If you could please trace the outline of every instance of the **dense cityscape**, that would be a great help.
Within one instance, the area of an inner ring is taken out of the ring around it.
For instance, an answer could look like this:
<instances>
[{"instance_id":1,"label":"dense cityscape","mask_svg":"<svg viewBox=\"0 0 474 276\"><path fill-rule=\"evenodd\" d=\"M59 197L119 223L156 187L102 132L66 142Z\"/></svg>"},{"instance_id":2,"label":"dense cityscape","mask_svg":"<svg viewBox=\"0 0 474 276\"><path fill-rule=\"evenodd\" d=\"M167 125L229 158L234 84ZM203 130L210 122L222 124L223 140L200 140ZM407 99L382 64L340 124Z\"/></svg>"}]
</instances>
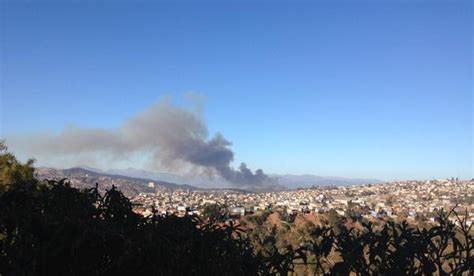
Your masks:
<instances>
[{"instance_id":1,"label":"dense cityscape","mask_svg":"<svg viewBox=\"0 0 474 276\"><path fill-rule=\"evenodd\" d=\"M399 181L375 184L343 186L323 186L315 185L307 188L289 189L279 191L257 192L235 189L204 189L193 186L176 184L153 180L98 173L80 168L62 170L43 168L38 168L35 175L40 179L66 179L75 187L83 189L92 188L97 184L100 192L104 193L114 186L124 193L134 204L134 211L145 216L149 216L153 213L182 216L187 215L201 215L204 208L211 205L218 205L229 213L229 219L237 219L243 216L260 213L264 211L274 211L283 212L290 215L303 214L311 214L325 216L332 210L342 217L363 218L375 220L405 220L418 223L433 223L439 210L450 210L454 208L463 218L467 215L466 220L469 225L474 221L474 180L460 180L455 178L436 180L421 180Z\"/></svg>"},{"instance_id":2,"label":"dense cityscape","mask_svg":"<svg viewBox=\"0 0 474 276\"><path fill-rule=\"evenodd\" d=\"M151 215L154 208L159 214L174 214L178 215L191 214L199 214L205 205L216 204L227 207L231 215L238 217L264 210L280 209L290 214L305 213L325 213L333 209L342 216L347 215L378 219L391 218L434 222L436 211L442 208L446 210L454 208L462 215L468 214L467 220L470 225L474 219L474 181L462 181L454 179L447 180L415 181L404 181L373 185L366 185L347 187L316 187L289 191L262 193L250 193L226 190L206 191L174 190L162 188L153 193L141 193L131 200L138 205L134 210L145 215ZM154 186L154 182L149 182L150 187Z\"/></svg>"}]
</instances>

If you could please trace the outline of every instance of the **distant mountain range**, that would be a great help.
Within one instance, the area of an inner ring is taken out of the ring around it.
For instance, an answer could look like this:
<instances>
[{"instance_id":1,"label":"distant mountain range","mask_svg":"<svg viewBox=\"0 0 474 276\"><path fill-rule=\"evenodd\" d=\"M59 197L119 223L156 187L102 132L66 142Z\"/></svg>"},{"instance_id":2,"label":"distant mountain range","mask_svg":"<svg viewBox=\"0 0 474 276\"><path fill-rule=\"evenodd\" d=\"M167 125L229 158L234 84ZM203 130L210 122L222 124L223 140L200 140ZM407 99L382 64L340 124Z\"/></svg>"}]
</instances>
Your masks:
<instances>
[{"instance_id":1,"label":"distant mountain range","mask_svg":"<svg viewBox=\"0 0 474 276\"><path fill-rule=\"evenodd\" d=\"M270 176L277 179L278 186L285 186L281 188L295 189L296 188L304 188L314 186L339 186L362 185L367 184L382 183L383 181L375 179L352 178L348 178L333 176L320 176L307 174L303 175L296 175L286 174L282 175L278 174L274 174ZM232 184L219 177L210 178L201 176L183 176L167 173L157 173L139 169L131 168L125 169L106 170L105 173L133 177L137 177L165 181L182 184L186 183L192 185L203 188L228 187L232 187Z\"/></svg>"},{"instance_id":2,"label":"distant mountain range","mask_svg":"<svg viewBox=\"0 0 474 276\"><path fill-rule=\"evenodd\" d=\"M258 187L248 187L242 188L236 187L219 177L211 178L200 176L191 177L189 176L183 176L167 173L157 173L139 169L131 168L126 169L102 170L95 168L84 166L69 169L37 168L36 173L37 177L41 179L58 179L66 178L71 181L72 185L81 188L89 188L94 187L97 182L99 185L99 190L104 191L111 188L113 185L120 189L127 196L135 196L142 192L156 192L158 188L195 190L226 189L245 191L253 191L257 192L276 191L317 186L339 186L358 185L380 183L384 181L373 179L345 178L339 177L325 177L313 175L272 175L270 176L277 179L276 183L270 185ZM149 186L150 182L154 184Z\"/></svg>"},{"instance_id":3,"label":"distant mountain range","mask_svg":"<svg viewBox=\"0 0 474 276\"><path fill-rule=\"evenodd\" d=\"M113 169L105 171L89 167L82 166L82 168L100 173L125 176L129 177L150 179L180 184L186 184L201 188L229 188L236 187L224 179L220 177L190 176L185 176L168 173L159 173L135 168L119 169ZM278 174L274 174L270 176L277 179L277 189L286 189L305 188L315 186L344 186L359 185L381 183L385 181L376 179L348 178L333 176L320 176L308 174L302 175L296 175L286 174L282 175Z\"/></svg>"},{"instance_id":4,"label":"distant mountain range","mask_svg":"<svg viewBox=\"0 0 474 276\"><path fill-rule=\"evenodd\" d=\"M102 170L86 166L81 166L81 168L98 173L113 175L117 175L130 177L146 179L163 181L171 183L183 184L190 185L205 189L212 188L233 188L234 186L226 180L219 177L208 177L197 175L192 176L180 175L170 173L154 172L135 168L117 169Z\"/></svg>"}]
</instances>

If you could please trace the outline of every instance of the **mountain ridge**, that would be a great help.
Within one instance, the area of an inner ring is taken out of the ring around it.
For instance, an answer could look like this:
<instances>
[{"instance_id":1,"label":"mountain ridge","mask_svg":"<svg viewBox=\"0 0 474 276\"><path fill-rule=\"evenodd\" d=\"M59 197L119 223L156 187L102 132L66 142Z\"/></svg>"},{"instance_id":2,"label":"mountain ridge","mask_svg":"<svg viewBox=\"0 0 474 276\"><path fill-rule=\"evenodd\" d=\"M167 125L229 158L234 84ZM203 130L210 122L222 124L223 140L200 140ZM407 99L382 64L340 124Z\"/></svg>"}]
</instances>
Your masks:
<instances>
[{"instance_id":1,"label":"mountain ridge","mask_svg":"<svg viewBox=\"0 0 474 276\"><path fill-rule=\"evenodd\" d=\"M209 189L216 188L234 188L236 187L221 178L217 177L210 178L201 176L186 176L170 173L154 172L130 167L125 169L115 169L103 170L95 169L105 173L124 176L150 179L180 184L186 184L201 188ZM323 176L311 174L304 174L300 175L294 174L271 174L270 176L277 179L278 186L283 186L287 189L306 188L314 186L345 186L371 184L382 183L386 181L370 178L351 178L335 176Z\"/></svg>"},{"instance_id":2,"label":"mountain ridge","mask_svg":"<svg viewBox=\"0 0 474 276\"><path fill-rule=\"evenodd\" d=\"M99 190L104 191L114 186L122 190L128 196L135 196L142 192L156 192L161 188L169 189L173 190L177 189L190 190L231 190L243 192L265 192L291 190L302 188L309 188L315 186L345 186L381 183L382 181L372 179L333 177L326 177L308 174L302 175L294 175L290 174L280 175L275 174L270 176L277 179L276 183L263 186L247 187L236 187L216 177L211 179L206 184L206 178L201 176L191 177L177 175L169 173L157 173L135 168L103 170L87 166L81 166L65 169L60 169L41 167L37 169L36 173L39 178L59 180L66 177L75 186L82 188L89 188L94 187L97 182L99 185ZM153 185L149 186L152 181Z\"/></svg>"}]
</instances>

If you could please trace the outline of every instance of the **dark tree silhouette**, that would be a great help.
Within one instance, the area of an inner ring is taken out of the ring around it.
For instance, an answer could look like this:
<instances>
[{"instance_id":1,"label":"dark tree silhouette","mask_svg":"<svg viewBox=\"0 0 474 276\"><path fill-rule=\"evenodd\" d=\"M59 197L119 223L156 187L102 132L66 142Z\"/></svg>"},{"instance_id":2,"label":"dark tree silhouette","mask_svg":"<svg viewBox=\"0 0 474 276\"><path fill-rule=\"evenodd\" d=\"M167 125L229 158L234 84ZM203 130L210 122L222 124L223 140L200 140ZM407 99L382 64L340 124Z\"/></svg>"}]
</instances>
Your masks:
<instances>
[{"instance_id":1,"label":"dark tree silhouette","mask_svg":"<svg viewBox=\"0 0 474 276\"><path fill-rule=\"evenodd\" d=\"M225 224L207 224L196 217L188 216L181 218L174 216L160 216L156 214L148 218L144 218L132 211L132 204L121 192L113 188L101 197L96 187L82 192L72 187L63 179L33 186L13 186L0 196L0 274L33 275L90 275L145 274L181 275L188 274L256 274L260 266L258 258L254 255L248 241L239 237L239 227L231 223Z\"/></svg>"}]
</instances>

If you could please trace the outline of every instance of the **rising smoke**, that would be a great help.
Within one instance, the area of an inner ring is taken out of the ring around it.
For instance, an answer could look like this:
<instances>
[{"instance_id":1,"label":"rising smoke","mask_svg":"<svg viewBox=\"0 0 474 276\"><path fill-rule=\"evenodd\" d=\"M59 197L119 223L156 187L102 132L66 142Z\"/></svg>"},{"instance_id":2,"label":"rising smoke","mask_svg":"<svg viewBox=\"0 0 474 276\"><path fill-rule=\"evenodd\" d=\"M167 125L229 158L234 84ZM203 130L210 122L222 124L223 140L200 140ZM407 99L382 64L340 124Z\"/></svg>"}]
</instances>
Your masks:
<instances>
[{"instance_id":1,"label":"rising smoke","mask_svg":"<svg viewBox=\"0 0 474 276\"><path fill-rule=\"evenodd\" d=\"M27 148L32 152L46 152L54 156L94 154L98 152L115 157L122 157L142 152L148 153L152 162L159 163L165 166L172 166L178 162L184 163L222 177L233 184L244 186L255 186L268 183L272 180L260 169L253 172L243 162L237 170L230 166L234 158L234 152L230 149L231 143L219 133L209 139L207 127L201 116L196 112L180 108L167 101L161 101L134 117L127 120L117 129L106 129L67 127L59 135L34 135L29 138Z\"/></svg>"}]
</instances>

